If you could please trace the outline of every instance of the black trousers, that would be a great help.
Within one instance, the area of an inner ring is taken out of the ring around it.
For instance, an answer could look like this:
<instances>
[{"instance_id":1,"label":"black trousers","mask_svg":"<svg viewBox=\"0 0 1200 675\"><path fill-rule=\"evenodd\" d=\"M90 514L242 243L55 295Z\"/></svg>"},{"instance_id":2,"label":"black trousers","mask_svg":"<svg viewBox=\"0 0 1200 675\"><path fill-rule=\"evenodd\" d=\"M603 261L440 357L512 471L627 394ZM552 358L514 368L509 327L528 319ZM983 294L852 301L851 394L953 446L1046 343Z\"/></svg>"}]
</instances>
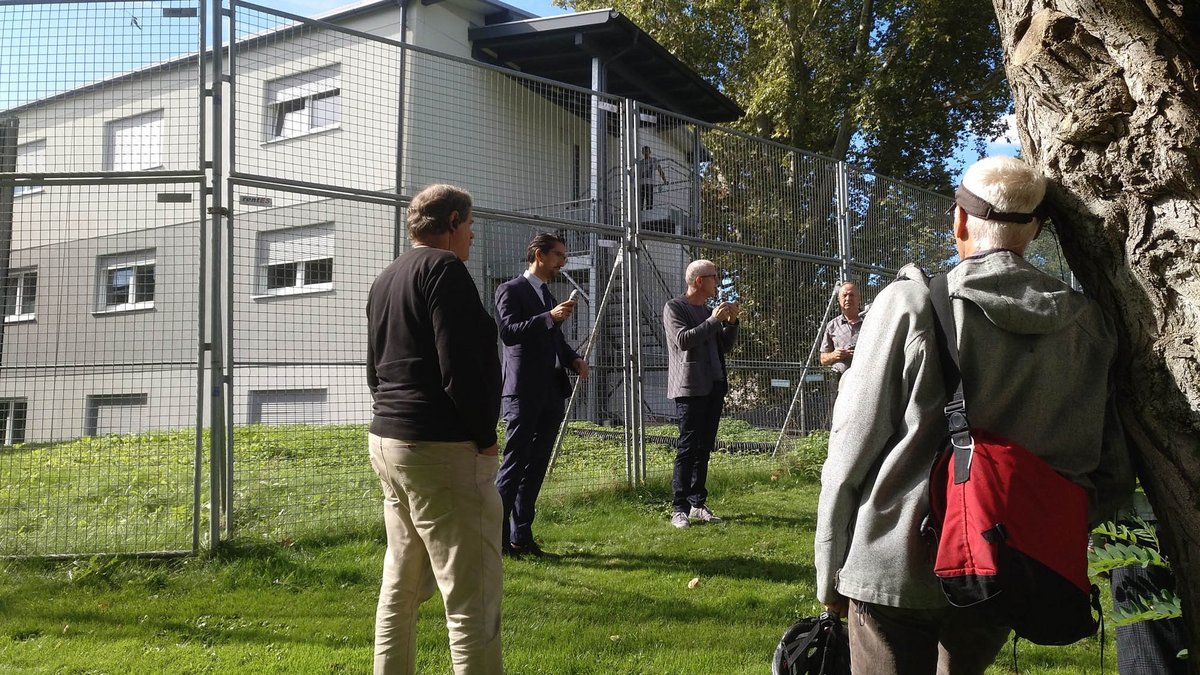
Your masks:
<instances>
[{"instance_id":1,"label":"black trousers","mask_svg":"<svg viewBox=\"0 0 1200 675\"><path fill-rule=\"evenodd\" d=\"M639 190L640 210L649 210L654 208L654 200L655 184L643 184L639 186Z\"/></svg>"},{"instance_id":2,"label":"black trousers","mask_svg":"<svg viewBox=\"0 0 1200 675\"><path fill-rule=\"evenodd\" d=\"M532 524L536 514L536 502L546 475L555 440L564 415L565 401L559 396L531 397L506 396L502 400L503 415L507 424L505 449L496 478L496 486L501 496L503 507L502 545L526 546L533 542Z\"/></svg>"},{"instance_id":3,"label":"black trousers","mask_svg":"<svg viewBox=\"0 0 1200 675\"><path fill-rule=\"evenodd\" d=\"M681 397L675 399L679 423L679 436L672 480L674 512L688 512L690 508L704 505L708 494L706 487L709 459L714 446L727 387L726 382L714 382L713 390L707 396Z\"/></svg>"}]
</instances>

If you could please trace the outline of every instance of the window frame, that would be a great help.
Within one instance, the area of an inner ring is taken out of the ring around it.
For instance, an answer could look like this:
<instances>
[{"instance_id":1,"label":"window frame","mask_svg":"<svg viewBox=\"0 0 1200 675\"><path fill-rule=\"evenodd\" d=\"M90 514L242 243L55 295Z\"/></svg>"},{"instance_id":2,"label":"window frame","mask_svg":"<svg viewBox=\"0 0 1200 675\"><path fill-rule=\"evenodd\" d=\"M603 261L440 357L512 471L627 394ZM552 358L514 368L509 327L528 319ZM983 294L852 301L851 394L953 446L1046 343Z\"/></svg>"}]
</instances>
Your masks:
<instances>
[{"instance_id":1,"label":"window frame","mask_svg":"<svg viewBox=\"0 0 1200 675\"><path fill-rule=\"evenodd\" d=\"M36 306L38 279L38 273L37 266L10 270L8 278L0 292L4 294L0 298L0 307L7 301L8 285L16 280L16 287L14 291L13 314L5 313L3 319L5 324L25 322L36 320ZM29 312L21 311L26 300L26 296L29 292L25 280L32 278L34 308Z\"/></svg>"},{"instance_id":2,"label":"window frame","mask_svg":"<svg viewBox=\"0 0 1200 675\"><path fill-rule=\"evenodd\" d=\"M282 389L256 389L249 392L246 422L250 424L260 424L272 426L305 425L326 425L331 423L329 404L330 400L329 389L325 387L316 388ZM287 405L296 406L293 416L299 411L304 419L297 421L264 421L264 406Z\"/></svg>"},{"instance_id":3,"label":"window frame","mask_svg":"<svg viewBox=\"0 0 1200 675\"><path fill-rule=\"evenodd\" d=\"M164 169L163 156L163 143L165 114L163 109L156 109L112 120L105 124L105 139L104 170L125 172ZM118 132L135 128L141 126L155 126L147 144L151 146L149 152L139 144L126 153L119 153ZM133 161L123 160L125 155L131 157ZM144 155L146 159L141 162L136 161ZM139 120L144 120L143 124L133 124ZM120 163L117 158L123 158Z\"/></svg>"},{"instance_id":4,"label":"window frame","mask_svg":"<svg viewBox=\"0 0 1200 675\"><path fill-rule=\"evenodd\" d=\"M155 297L158 293L157 272L157 262L154 249L134 252L99 256L97 263L96 288L96 308L92 314L108 314L148 310L155 308ZM125 302L109 304L109 282L111 272L129 269L131 273L128 283L128 294ZM151 268L153 286L148 300L138 299L139 275L140 268Z\"/></svg>"},{"instance_id":5,"label":"window frame","mask_svg":"<svg viewBox=\"0 0 1200 675\"><path fill-rule=\"evenodd\" d=\"M93 394L85 395L84 436L97 437L114 433L120 434L127 433L141 433L136 431L128 432L110 432L100 433L100 424L102 410L107 407L124 407L128 408L141 407L148 415L149 411L149 392L139 392L135 393Z\"/></svg>"},{"instance_id":6,"label":"window frame","mask_svg":"<svg viewBox=\"0 0 1200 675\"><path fill-rule=\"evenodd\" d=\"M335 227L332 221L303 226L258 232L257 236L255 270L255 300L284 296L318 294L334 290L335 246ZM290 285L272 286L272 269L288 265L296 265L293 281ZM308 269L309 264L329 260L327 273L328 281L306 283L312 271ZM276 261L271 252L273 245L310 249L301 254L283 257Z\"/></svg>"},{"instance_id":7,"label":"window frame","mask_svg":"<svg viewBox=\"0 0 1200 675\"><path fill-rule=\"evenodd\" d=\"M28 428L28 399L24 397L6 397L0 399L0 445L7 446L13 446L25 442ZM22 413L21 423L18 427L16 412L19 405Z\"/></svg>"},{"instance_id":8,"label":"window frame","mask_svg":"<svg viewBox=\"0 0 1200 675\"><path fill-rule=\"evenodd\" d=\"M36 174L45 172L47 143L44 138L27 142L17 146L16 172L20 173ZM44 192L45 185L14 185L13 190L14 199ZM30 149L34 152L35 159L32 166L29 166Z\"/></svg>"},{"instance_id":9,"label":"window frame","mask_svg":"<svg viewBox=\"0 0 1200 675\"><path fill-rule=\"evenodd\" d=\"M265 84L264 143L275 143L340 128L343 108L340 64L333 64L319 68L274 79ZM331 108L318 114L313 103L334 99L330 104ZM316 123L321 115L330 115L333 121L317 126ZM295 115L295 128L290 130L288 120L290 115Z\"/></svg>"}]
</instances>

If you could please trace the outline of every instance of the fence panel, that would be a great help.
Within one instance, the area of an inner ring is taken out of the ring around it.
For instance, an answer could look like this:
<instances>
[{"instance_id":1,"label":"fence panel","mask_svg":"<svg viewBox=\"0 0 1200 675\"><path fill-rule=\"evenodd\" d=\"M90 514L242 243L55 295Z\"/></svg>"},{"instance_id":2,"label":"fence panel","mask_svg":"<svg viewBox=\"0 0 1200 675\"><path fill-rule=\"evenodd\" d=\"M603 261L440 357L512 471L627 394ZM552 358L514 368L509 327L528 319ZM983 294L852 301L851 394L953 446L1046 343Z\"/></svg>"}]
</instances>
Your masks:
<instances>
[{"instance_id":1,"label":"fence panel","mask_svg":"<svg viewBox=\"0 0 1200 675\"><path fill-rule=\"evenodd\" d=\"M198 182L113 185L47 183L40 192L17 197L2 336L3 366L0 370L0 409L4 414L4 448L0 448L0 554L189 551L193 546L194 484L197 454L197 295L202 272L195 252L202 246L196 205L201 196ZM76 220L70 213L122 213L120 222ZM160 203L156 198L163 195L188 202Z\"/></svg>"},{"instance_id":2,"label":"fence panel","mask_svg":"<svg viewBox=\"0 0 1200 675\"><path fill-rule=\"evenodd\" d=\"M199 7L196 0L118 1L99 3L0 4L0 118L19 118L17 171L31 174L167 171L199 171L201 159L200 122L202 74L196 55L199 51ZM114 216L107 209L96 216Z\"/></svg>"},{"instance_id":3,"label":"fence panel","mask_svg":"<svg viewBox=\"0 0 1200 675\"><path fill-rule=\"evenodd\" d=\"M232 510L235 534L280 540L307 534L326 534L377 517L379 487L366 455L366 430L371 414L371 399L365 383L366 297L375 274L392 260L395 205L325 197L253 184L233 189L232 302L232 403L234 487Z\"/></svg>"},{"instance_id":4,"label":"fence panel","mask_svg":"<svg viewBox=\"0 0 1200 675\"><path fill-rule=\"evenodd\" d=\"M837 163L772 143L655 110L639 115L639 146L650 146L650 155L670 169L661 189L652 187L663 176L645 175L655 164L640 161L635 182L639 190L656 189L652 199L638 194L639 268L641 402L646 422L645 477L669 477L678 420L673 403L666 396L667 349L661 314L664 303L686 290L684 271L689 262L701 258L713 261L719 269L719 296L743 305L738 343L726 360L729 387L718 444L717 466L723 457L740 464L771 461L779 434L788 417L795 391L803 382L823 381L828 374L810 364L832 289L840 277L837 188ZM827 423L830 393L822 388L807 415L806 430Z\"/></svg>"},{"instance_id":5,"label":"fence panel","mask_svg":"<svg viewBox=\"0 0 1200 675\"><path fill-rule=\"evenodd\" d=\"M13 4L0 5L0 171L10 172L0 182L0 279L4 279L0 350L0 555L186 552L196 547L200 515L197 490L202 446L197 398L202 382L198 362L202 328L198 314L203 244L202 139L201 10L194 0Z\"/></svg>"},{"instance_id":6,"label":"fence panel","mask_svg":"<svg viewBox=\"0 0 1200 675\"><path fill-rule=\"evenodd\" d=\"M242 175L352 190L396 193L397 141L402 114L398 104L404 78L403 50L387 40L375 39L316 22L298 21L254 5L236 5L234 24L235 40L229 66L233 81L233 172Z\"/></svg>"},{"instance_id":7,"label":"fence panel","mask_svg":"<svg viewBox=\"0 0 1200 675\"><path fill-rule=\"evenodd\" d=\"M622 119L617 100L320 23L300 20L253 5L238 5L235 24L238 37L231 60L234 86L234 216L232 312L234 512L237 533L279 539L377 519L377 482L364 455L370 401L363 373L366 293L376 274L408 246L402 205L425 185L448 181L471 191L475 206L475 237L468 265L490 312L496 286L524 272L527 242L539 231L556 232L566 240L570 259L551 290L564 300L573 288L582 291L580 309L564 328L571 343L591 354L592 378L580 385L571 413L589 440L623 423L621 354L610 338L620 332L619 302L615 299L601 312L620 242ZM626 481L625 450L608 443L603 451L581 453L586 441L572 430L558 454L546 491L600 487Z\"/></svg>"},{"instance_id":8,"label":"fence panel","mask_svg":"<svg viewBox=\"0 0 1200 675\"><path fill-rule=\"evenodd\" d=\"M957 258L947 210L953 203L950 198L852 167L847 167L848 207L851 258L869 288L874 289L891 281L895 271L909 263L915 263L929 271L940 270Z\"/></svg>"}]
</instances>

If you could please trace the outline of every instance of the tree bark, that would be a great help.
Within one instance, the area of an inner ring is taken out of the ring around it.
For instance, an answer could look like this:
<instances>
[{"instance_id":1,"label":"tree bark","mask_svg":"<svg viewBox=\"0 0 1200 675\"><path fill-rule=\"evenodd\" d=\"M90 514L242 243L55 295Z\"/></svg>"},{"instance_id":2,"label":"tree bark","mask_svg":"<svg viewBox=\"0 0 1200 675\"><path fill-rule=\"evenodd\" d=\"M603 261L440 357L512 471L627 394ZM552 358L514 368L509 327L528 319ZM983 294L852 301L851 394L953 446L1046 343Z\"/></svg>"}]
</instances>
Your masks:
<instances>
[{"instance_id":1,"label":"tree bark","mask_svg":"<svg viewBox=\"0 0 1200 675\"><path fill-rule=\"evenodd\" d=\"M1007 76L1012 86L1023 155L1053 181L1047 202L1068 260L1084 288L1104 305L1119 326L1121 346L1116 380L1118 403L1142 484L1165 530L1189 636L1189 672L1200 674L1200 363L1197 359L1196 329L1200 319L1200 69L1196 3L1191 0L994 0L1005 56Z\"/></svg>"}]
</instances>

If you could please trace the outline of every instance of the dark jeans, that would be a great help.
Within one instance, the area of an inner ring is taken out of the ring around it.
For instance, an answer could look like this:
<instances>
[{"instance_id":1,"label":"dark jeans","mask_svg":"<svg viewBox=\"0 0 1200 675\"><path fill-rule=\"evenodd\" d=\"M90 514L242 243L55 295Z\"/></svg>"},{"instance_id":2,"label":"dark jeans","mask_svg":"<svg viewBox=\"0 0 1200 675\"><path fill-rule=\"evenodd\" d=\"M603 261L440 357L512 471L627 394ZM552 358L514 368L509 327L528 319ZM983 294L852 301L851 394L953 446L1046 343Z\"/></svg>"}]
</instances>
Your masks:
<instances>
[{"instance_id":1,"label":"dark jeans","mask_svg":"<svg viewBox=\"0 0 1200 675\"><path fill-rule=\"evenodd\" d=\"M715 444L716 436L727 387L726 382L715 382L711 393L705 396L683 397L675 399L679 423L679 436L672 480L673 496L673 511L687 513L691 508L704 505L707 497L706 481L710 456Z\"/></svg>"},{"instance_id":2,"label":"dark jeans","mask_svg":"<svg viewBox=\"0 0 1200 675\"><path fill-rule=\"evenodd\" d=\"M506 443L496 482L503 506L502 544L506 547L511 544L525 546L533 542L531 527L535 516L535 504L545 478L556 435L565 413L564 398L557 396L527 397L507 396L502 399L503 416L506 422Z\"/></svg>"}]
</instances>

